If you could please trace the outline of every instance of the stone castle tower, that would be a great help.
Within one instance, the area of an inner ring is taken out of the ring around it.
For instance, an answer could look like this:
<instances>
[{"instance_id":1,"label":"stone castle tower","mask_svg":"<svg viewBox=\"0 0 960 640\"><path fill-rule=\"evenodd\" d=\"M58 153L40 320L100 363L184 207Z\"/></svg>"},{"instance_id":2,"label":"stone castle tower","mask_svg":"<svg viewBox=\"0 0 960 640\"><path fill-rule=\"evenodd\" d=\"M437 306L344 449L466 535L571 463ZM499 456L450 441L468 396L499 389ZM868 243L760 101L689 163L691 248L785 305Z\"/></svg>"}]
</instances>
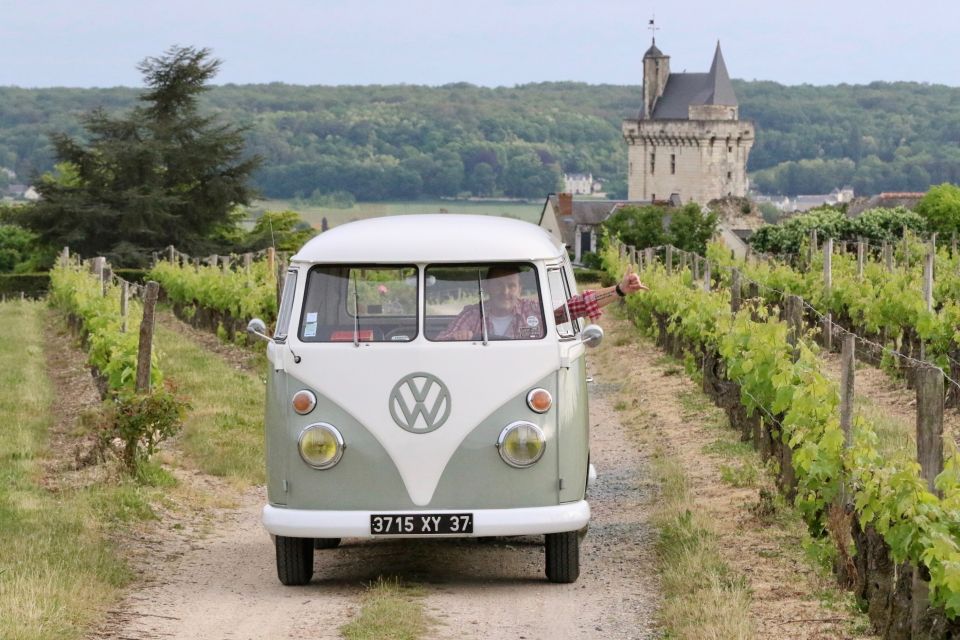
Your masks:
<instances>
[{"instance_id":1,"label":"stone castle tower","mask_svg":"<svg viewBox=\"0 0 960 640\"><path fill-rule=\"evenodd\" d=\"M754 140L754 124L739 120L738 104L718 43L710 70L706 73L670 73L669 58L658 49L654 41L643 57L643 104L638 119L623 121L622 132L628 146L628 199L633 200L669 200L675 193L683 203L693 201L702 204L724 196L745 196L748 188L746 169L748 156Z\"/></svg>"}]
</instances>

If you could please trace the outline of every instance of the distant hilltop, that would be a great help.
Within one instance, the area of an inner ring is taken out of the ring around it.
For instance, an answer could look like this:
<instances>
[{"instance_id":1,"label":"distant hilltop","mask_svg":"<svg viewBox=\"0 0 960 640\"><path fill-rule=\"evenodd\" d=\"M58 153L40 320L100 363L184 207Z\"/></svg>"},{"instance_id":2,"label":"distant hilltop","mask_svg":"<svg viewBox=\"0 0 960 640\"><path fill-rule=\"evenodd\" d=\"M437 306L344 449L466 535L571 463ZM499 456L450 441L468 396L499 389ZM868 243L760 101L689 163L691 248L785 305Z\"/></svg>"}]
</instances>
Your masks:
<instances>
[{"instance_id":1,"label":"distant hilltop","mask_svg":"<svg viewBox=\"0 0 960 640\"><path fill-rule=\"evenodd\" d=\"M344 192L361 201L467 196L541 198L545 193L563 190L562 174L589 174L611 198L627 197L628 150L621 134L622 120L635 117L643 99L643 87L550 82L488 89L463 83L441 86L362 86L226 85L213 88L203 99L210 112L227 121L247 126L247 149L264 157L264 165L254 178L263 195L282 199ZM848 185L864 196L896 191L924 191L932 184L960 181L960 158L954 151L960 135L960 88L914 83L880 83L818 87L732 80L741 119L756 127L747 167L751 188L764 193L787 195L823 193ZM79 116L100 105L109 112L129 109L136 103L138 89L25 89L0 87L0 166L15 172L21 185L53 166L49 131L80 134ZM0 174L0 190L14 183L4 174Z\"/></svg>"}]
</instances>

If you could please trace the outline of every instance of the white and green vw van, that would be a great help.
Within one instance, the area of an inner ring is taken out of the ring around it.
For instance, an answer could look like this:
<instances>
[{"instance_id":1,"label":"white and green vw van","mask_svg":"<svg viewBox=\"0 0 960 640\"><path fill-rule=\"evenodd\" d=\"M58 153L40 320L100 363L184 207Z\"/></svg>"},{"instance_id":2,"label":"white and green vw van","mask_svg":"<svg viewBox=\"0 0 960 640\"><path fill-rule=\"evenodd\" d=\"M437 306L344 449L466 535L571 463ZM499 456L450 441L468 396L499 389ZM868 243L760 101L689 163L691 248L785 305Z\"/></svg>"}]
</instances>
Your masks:
<instances>
[{"instance_id":1,"label":"white and green vw van","mask_svg":"<svg viewBox=\"0 0 960 640\"><path fill-rule=\"evenodd\" d=\"M266 336L263 321L252 320L248 331L267 341L269 367L265 418L268 494L262 522L275 541L278 576L283 585L302 585L312 578L314 548L335 548L342 538L461 537L545 535L546 578L554 582L574 582L579 574L579 538L591 515L584 495L590 477L585 347L599 343L603 331L570 318L566 303L576 286L564 247L538 226L516 220L484 216L433 214L370 219L339 226L312 239L291 259L273 338ZM497 278L510 284L514 318L504 320ZM475 321L476 333L463 330Z\"/></svg>"}]
</instances>

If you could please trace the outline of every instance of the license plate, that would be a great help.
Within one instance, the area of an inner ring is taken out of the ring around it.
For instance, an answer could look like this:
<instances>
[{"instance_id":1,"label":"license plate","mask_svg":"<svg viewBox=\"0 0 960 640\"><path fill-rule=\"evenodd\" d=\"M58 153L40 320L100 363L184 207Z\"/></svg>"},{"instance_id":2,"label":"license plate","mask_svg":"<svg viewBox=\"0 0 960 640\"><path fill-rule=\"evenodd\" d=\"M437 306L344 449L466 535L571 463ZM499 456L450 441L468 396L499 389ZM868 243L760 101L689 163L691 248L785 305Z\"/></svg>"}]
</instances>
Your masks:
<instances>
[{"instance_id":1,"label":"license plate","mask_svg":"<svg viewBox=\"0 0 960 640\"><path fill-rule=\"evenodd\" d=\"M370 529L372 535L422 535L445 534L470 534L474 531L472 513L444 514L420 514L412 515L374 514L370 516Z\"/></svg>"}]
</instances>

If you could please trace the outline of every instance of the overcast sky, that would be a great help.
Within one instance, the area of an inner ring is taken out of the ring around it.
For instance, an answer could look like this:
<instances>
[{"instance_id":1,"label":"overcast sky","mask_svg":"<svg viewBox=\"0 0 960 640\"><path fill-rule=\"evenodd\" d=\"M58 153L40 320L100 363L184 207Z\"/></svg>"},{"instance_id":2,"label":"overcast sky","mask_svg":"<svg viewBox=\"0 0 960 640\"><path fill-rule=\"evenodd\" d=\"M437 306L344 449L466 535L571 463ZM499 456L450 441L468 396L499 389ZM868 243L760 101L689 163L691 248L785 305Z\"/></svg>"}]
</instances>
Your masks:
<instances>
[{"instance_id":1,"label":"overcast sky","mask_svg":"<svg viewBox=\"0 0 960 640\"><path fill-rule=\"evenodd\" d=\"M176 44L210 48L224 64L214 83L367 84L442 84L463 81L486 86L510 86L529 82L574 80L592 83L637 84L642 80L641 58L650 43L649 19L656 14L657 46L669 57L672 71L707 71L718 39L732 78L773 80L785 84L829 84L908 80L960 86L960 3L956 0L916 0L907 3L882 0L476 0L472 2L457 0L117 0L0 0L0 86L42 87L59 86L82 87L143 86L135 64Z\"/></svg>"}]
</instances>

